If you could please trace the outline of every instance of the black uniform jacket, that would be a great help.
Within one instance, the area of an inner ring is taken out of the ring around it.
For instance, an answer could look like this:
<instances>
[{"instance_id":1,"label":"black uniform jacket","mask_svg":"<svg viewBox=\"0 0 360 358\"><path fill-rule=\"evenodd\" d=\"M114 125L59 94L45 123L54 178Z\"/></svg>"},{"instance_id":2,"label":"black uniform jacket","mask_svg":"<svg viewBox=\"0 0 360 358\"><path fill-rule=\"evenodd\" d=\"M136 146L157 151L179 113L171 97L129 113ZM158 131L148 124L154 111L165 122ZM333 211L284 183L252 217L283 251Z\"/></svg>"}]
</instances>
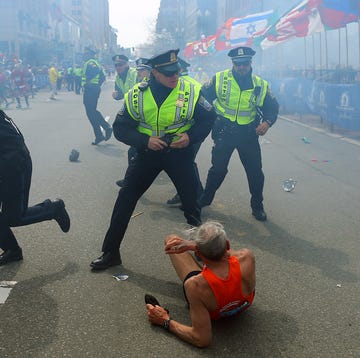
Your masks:
<instances>
[{"instance_id":1,"label":"black uniform jacket","mask_svg":"<svg viewBox=\"0 0 360 358\"><path fill-rule=\"evenodd\" d=\"M21 133L17 127L11 119L5 115L5 113L0 109L0 179L10 177L22 171L25 166L26 161L30 158L29 152L25 144L24 139Z\"/></svg>"},{"instance_id":2,"label":"black uniform jacket","mask_svg":"<svg viewBox=\"0 0 360 358\"><path fill-rule=\"evenodd\" d=\"M264 101L263 105L260 109L263 115L263 121L267 121L271 127L277 119L278 114L279 110L279 105L275 97L273 96L268 88ZM252 75L252 70L245 76L241 76L232 69L232 73L235 79L241 90L247 90L253 88ZM211 81L203 85L202 92L207 100L211 103L217 98L216 89L215 87L216 83L216 75L211 80Z\"/></svg>"},{"instance_id":3,"label":"black uniform jacket","mask_svg":"<svg viewBox=\"0 0 360 358\"><path fill-rule=\"evenodd\" d=\"M125 102L123 107L117 114L113 127L113 131L116 138L120 141L126 144L137 148L138 151L143 151L148 148L149 135L141 133L137 130L138 122L133 119L129 114ZM211 130L216 116L214 109L205 99L201 94L195 106L194 115L194 125L187 131L190 141L190 145L203 141L207 137ZM164 86L155 80L155 78L151 75L148 86L145 90L151 89L153 96L159 108L173 89Z\"/></svg>"}]
</instances>

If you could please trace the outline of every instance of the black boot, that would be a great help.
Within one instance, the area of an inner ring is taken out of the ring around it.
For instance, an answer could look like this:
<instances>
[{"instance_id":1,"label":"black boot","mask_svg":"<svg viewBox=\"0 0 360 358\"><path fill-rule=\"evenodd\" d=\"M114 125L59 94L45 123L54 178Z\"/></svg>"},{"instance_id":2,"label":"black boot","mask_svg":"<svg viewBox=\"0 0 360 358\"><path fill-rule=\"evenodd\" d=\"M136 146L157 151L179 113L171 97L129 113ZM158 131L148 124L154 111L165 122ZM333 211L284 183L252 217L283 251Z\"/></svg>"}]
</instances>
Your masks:
<instances>
[{"instance_id":1,"label":"black boot","mask_svg":"<svg viewBox=\"0 0 360 358\"><path fill-rule=\"evenodd\" d=\"M173 198L172 198L168 200L167 200L166 204L169 206L174 207L179 207L181 205L181 201L179 196L180 195L176 193Z\"/></svg>"},{"instance_id":2,"label":"black boot","mask_svg":"<svg viewBox=\"0 0 360 358\"><path fill-rule=\"evenodd\" d=\"M22 250L19 246L17 249L9 249L4 251L0 256L0 266L4 265L11 262L18 261L22 260L23 258L22 254Z\"/></svg>"},{"instance_id":3,"label":"black boot","mask_svg":"<svg viewBox=\"0 0 360 358\"><path fill-rule=\"evenodd\" d=\"M122 263L121 257L119 253L114 254L110 252L105 252L107 253L104 253L99 257L91 262L90 265L93 271L105 270L106 269L112 266L119 265L123 264Z\"/></svg>"},{"instance_id":4,"label":"black boot","mask_svg":"<svg viewBox=\"0 0 360 358\"><path fill-rule=\"evenodd\" d=\"M60 227L63 232L68 232L70 228L70 218L65 208L65 205L63 200L61 199L57 199L52 202L51 203L53 207L54 213L54 218Z\"/></svg>"}]
</instances>

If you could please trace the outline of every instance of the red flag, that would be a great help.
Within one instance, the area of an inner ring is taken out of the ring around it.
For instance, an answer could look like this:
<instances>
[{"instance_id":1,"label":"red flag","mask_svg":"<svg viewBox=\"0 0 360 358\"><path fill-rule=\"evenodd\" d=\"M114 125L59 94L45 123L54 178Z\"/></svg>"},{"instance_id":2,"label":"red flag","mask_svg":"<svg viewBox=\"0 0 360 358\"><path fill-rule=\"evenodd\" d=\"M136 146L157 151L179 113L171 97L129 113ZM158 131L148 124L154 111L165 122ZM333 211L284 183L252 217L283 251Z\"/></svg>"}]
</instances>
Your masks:
<instances>
[{"instance_id":1,"label":"red flag","mask_svg":"<svg viewBox=\"0 0 360 358\"><path fill-rule=\"evenodd\" d=\"M264 49L295 37L304 37L312 34L316 32L321 32L330 29L334 29L344 27L347 23L359 20L359 0L304 0L280 18L273 26L269 27L262 37L261 47Z\"/></svg>"},{"instance_id":2,"label":"red flag","mask_svg":"<svg viewBox=\"0 0 360 358\"><path fill-rule=\"evenodd\" d=\"M360 4L360 0L340 0L342 1L334 0L323 0L319 6L319 10L323 23L327 28L334 29L340 28L346 26L347 23L356 22L359 18Z\"/></svg>"}]
</instances>

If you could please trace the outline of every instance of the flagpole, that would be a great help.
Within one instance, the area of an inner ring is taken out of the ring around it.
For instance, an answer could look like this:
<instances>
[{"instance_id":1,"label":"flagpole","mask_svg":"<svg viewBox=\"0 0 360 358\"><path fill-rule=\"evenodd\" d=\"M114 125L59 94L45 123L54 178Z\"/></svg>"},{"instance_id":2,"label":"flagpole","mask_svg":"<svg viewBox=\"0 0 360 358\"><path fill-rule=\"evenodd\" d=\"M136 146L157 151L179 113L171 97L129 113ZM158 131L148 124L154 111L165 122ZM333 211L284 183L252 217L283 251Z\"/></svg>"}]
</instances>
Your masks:
<instances>
[{"instance_id":1,"label":"flagpole","mask_svg":"<svg viewBox=\"0 0 360 358\"><path fill-rule=\"evenodd\" d=\"M345 42L346 46L346 65L347 69L349 67L349 63L348 48L348 29L346 24L345 26L345 38L346 44Z\"/></svg>"},{"instance_id":2,"label":"flagpole","mask_svg":"<svg viewBox=\"0 0 360 358\"><path fill-rule=\"evenodd\" d=\"M312 46L313 62L313 72L315 76L316 71L315 73L316 69L315 58L315 50L314 35L311 36L312 40Z\"/></svg>"},{"instance_id":3,"label":"flagpole","mask_svg":"<svg viewBox=\"0 0 360 358\"><path fill-rule=\"evenodd\" d=\"M338 51L338 64L340 69L341 65L341 28L339 28L338 31L338 48L339 46Z\"/></svg>"},{"instance_id":4,"label":"flagpole","mask_svg":"<svg viewBox=\"0 0 360 358\"><path fill-rule=\"evenodd\" d=\"M327 31L325 31L325 54L326 68L327 74L328 72L328 46L327 35ZM359 30L360 32L360 28L359 26ZM359 43L360 45L360 42Z\"/></svg>"},{"instance_id":5,"label":"flagpole","mask_svg":"<svg viewBox=\"0 0 360 358\"><path fill-rule=\"evenodd\" d=\"M320 78L322 78L322 35L320 31L319 36L319 42L320 54L319 58L320 64Z\"/></svg>"},{"instance_id":6,"label":"flagpole","mask_svg":"<svg viewBox=\"0 0 360 358\"><path fill-rule=\"evenodd\" d=\"M360 19L358 22L358 43L359 51L358 56L359 66L359 70L360 68Z\"/></svg>"},{"instance_id":7,"label":"flagpole","mask_svg":"<svg viewBox=\"0 0 360 358\"><path fill-rule=\"evenodd\" d=\"M306 37L304 37L304 66L305 74L307 74L307 52Z\"/></svg>"}]
</instances>

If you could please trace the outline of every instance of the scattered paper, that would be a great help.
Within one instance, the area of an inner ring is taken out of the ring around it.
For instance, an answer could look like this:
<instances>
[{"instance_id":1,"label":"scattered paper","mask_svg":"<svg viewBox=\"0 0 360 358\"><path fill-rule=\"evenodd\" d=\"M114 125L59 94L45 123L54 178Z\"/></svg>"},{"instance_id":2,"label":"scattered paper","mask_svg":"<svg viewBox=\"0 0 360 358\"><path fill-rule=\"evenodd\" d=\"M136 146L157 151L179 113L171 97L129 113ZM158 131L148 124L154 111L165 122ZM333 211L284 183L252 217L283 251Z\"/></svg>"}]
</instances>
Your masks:
<instances>
[{"instance_id":1,"label":"scattered paper","mask_svg":"<svg viewBox=\"0 0 360 358\"><path fill-rule=\"evenodd\" d=\"M134 218L138 216L143 214L145 212L139 212L131 216L131 218Z\"/></svg>"},{"instance_id":2,"label":"scattered paper","mask_svg":"<svg viewBox=\"0 0 360 358\"><path fill-rule=\"evenodd\" d=\"M6 303L5 302L10 294L10 293L12 289L17 283L16 281L0 281L0 304Z\"/></svg>"},{"instance_id":3,"label":"scattered paper","mask_svg":"<svg viewBox=\"0 0 360 358\"><path fill-rule=\"evenodd\" d=\"M124 281L128 279L130 277L127 275L121 274L118 274L111 276L116 279L118 281Z\"/></svg>"}]
</instances>

